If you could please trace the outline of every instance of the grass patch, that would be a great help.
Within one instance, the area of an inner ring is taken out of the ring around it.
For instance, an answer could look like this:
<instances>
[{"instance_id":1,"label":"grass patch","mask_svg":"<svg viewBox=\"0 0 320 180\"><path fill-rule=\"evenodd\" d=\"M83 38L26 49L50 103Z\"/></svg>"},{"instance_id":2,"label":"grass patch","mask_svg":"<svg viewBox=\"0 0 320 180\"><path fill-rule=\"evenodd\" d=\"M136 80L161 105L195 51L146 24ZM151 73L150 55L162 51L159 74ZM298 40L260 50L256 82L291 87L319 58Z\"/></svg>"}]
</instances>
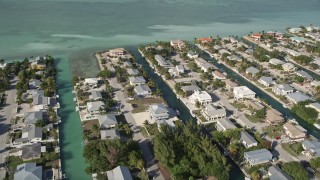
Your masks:
<instances>
[{"instance_id":1,"label":"grass patch","mask_svg":"<svg viewBox=\"0 0 320 180\"><path fill-rule=\"evenodd\" d=\"M282 126L278 126L280 125L276 126L268 126L264 128L263 127L263 131L267 133L267 134L270 138L281 137L282 134L283 136L283 133Z\"/></svg>"},{"instance_id":2,"label":"grass patch","mask_svg":"<svg viewBox=\"0 0 320 180\"><path fill-rule=\"evenodd\" d=\"M140 130L140 131L144 137L148 138L149 136L145 128L143 126Z\"/></svg>"},{"instance_id":3,"label":"grass patch","mask_svg":"<svg viewBox=\"0 0 320 180\"><path fill-rule=\"evenodd\" d=\"M231 104L231 105L238 109L242 109L246 108L246 105L244 103L234 102L229 104Z\"/></svg>"},{"instance_id":4,"label":"grass patch","mask_svg":"<svg viewBox=\"0 0 320 180\"><path fill-rule=\"evenodd\" d=\"M163 98L146 98L142 99L137 99L126 101L131 104L132 104L133 108L134 108L132 112L132 113L136 113L145 112L149 107L149 105L154 104L164 103L165 101L164 102Z\"/></svg>"},{"instance_id":5,"label":"grass patch","mask_svg":"<svg viewBox=\"0 0 320 180\"><path fill-rule=\"evenodd\" d=\"M259 118L254 115L251 115L245 114L245 117L249 120L254 123L263 122L263 119Z\"/></svg>"},{"instance_id":6,"label":"grass patch","mask_svg":"<svg viewBox=\"0 0 320 180\"><path fill-rule=\"evenodd\" d=\"M201 113L201 110L194 110L193 112L196 116L199 120L200 119L201 122L207 122L207 121Z\"/></svg>"},{"instance_id":7,"label":"grass patch","mask_svg":"<svg viewBox=\"0 0 320 180\"><path fill-rule=\"evenodd\" d=\"M145 125L145 126L151 136L153 136L157 134L158 133L159 133L158 127L156 123L152 124Z\"/></svg>"},{"instance_id":8,"label":"grass patch","mask_svg":"<svg viewBox=\"0 0 320 180\"><path fill-rule=\"evenodd\" d=\"M289 144L290 143L285 144L281 144L281 145L287 152L293 156L297 156L300 155L303 150L302 144L300 141L299 143Z\"/></svg>"}]
</instances>

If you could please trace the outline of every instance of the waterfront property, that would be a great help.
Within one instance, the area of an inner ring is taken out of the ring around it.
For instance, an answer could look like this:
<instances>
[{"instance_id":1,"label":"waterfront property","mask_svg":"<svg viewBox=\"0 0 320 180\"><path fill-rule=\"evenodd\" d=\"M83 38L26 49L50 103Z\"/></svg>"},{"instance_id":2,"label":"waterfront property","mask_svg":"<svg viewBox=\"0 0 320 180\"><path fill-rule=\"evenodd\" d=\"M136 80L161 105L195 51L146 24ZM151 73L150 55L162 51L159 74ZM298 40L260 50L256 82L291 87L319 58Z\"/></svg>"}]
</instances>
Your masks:
<instances>
[{"instance_id":1,"label":"waterfront property","mask_svg":"<svg viewBox=\"0 0 320 180\"><path fill-rule=\"evenodd\" d=\"M18 165L17 168L16 173L14 175L14 180L23 180L21 179L30 180L42 180L43 178L43 170L42 166L37 166L36 163L23 163L25 164Z\"/></svg>"},{"instance_id":2,"label":"waterfront property","mask_svg":"<svg viewBox=\"0 0 320 180\"><path fill-rule=\"evenodd\" d=\"M129 77L129 81L130 85L136 86L139 85L144 85L146 83L146 79L145 81L144 77L140 76L131 76L133 77Z\"/></svg>"},{"instance_id":3,"label":"waterfront property","mask_svg":"<svg viewBox=\"0 0 320 180\"><path fill-rule=\"evenodd\" d=\"M201 111L202 114L207 121L205 122L199 121L204 124L209 123L215 122L217 119L226 118L226 111L224 107L218 104L209 104L205 106Z\"/></svg>"},{"instance_id":4,"label":"waterfront property","mask_svg":"<svg viewBox=\"0 0 320 180\"><path fill-rule=\"evenodd\" d=\"M283 128L287 136L289 137L290 141L302 141L306 138L307 134L307 132L304 128L299 125L295 125L289 122L288 122L283 125Z\"/></svg>"},{"instance_id":5,"label":"waterfront property","mask_svg":"<svg viewBox=\"0 0 320 180\"><path fill-rule=\"evenodd\" d=\"M267 163L271 161L273 156L267 149L258 149L260 150L256 150L247 152L244 153L244 157L246 161L247 162L248 162L250 166L254 166L255 165Z\"/></svg>"},{"instance_id":6,"label":"waterfront property","mask_svg":"<svg viewBox=\"0 0 320 180\"><path fill-rule=\"evenodd\" d=\"M286 84L279 84L275 85L272 89L272 93L273 92L277 95L283 96L294 92L294 90L290 85Z\"/></svg>"},{"instance_id":7,"label":"waterfront property","mask_svg":"<svg viewBox=\"0 0 320 180\"><path fill-rule=\"evenodd\" d=\"M258 143L255 139L255 138L250 135L249 133L245 132L241 132L240 135L240 141L246 148L250 148L258 145Z\"/></svg>"},{"instance_id":8,"label":"waterfront property","mask_svg":"<svg viewBox=\"0 0 320 180\"><path fill-rule=\"evenodd\" d=\"M210 94L205 91L200 91L196 90L189 98L192 104L196 104L198 101L200 104L201 105L206 105L212 102L212 98Z\"/></svg>"},{"instance_id":9,"label":"waterfront property","mask_svg":"<svg viewBox=\"0 0 320 180\"><path fill-rule=\"evenodd\" d=\"M155 120L168 119L169 117L169 112L167 108L168 107L166 107L162 104L153 104L152 106L151 104L149 108L150 118Z\"/></svg>"},{"instance_id":10,"label":"waterfront property","mask_svg":"<svg viewBox=\"0 0 320 180\"><path fill-rule=\"evenodd\" d=\"M299 92L293 92L295 93L290 93L286 95L287 99L294 103L294 104L298 104L297 103L309 100L312 100L309 96L303 93Z\"/></svg>"},{"instance_id":11,"label":"waterfront property","mask_svg":"<svg viewBox=\"0 0 320 180\"><path fill-rule=\"evenodd\" d=\"M234 97L238 100L250 99L254 99L256 94L256 93L249 89L248 87L244 86L237 86L239 87L234 87L233 89Z\"/></svg>"},{"instance_id":12,"label":"waterfront property","mask_svg":"<svg viewBox=\"0 0 320 180\"><path fill-rule=\"evenodd\" d=\"M272 180L293 180L292 177L291 177L280 169L277 165L273 165L269 167L268 170L269 179Z\"/></svg>"},{"instance_id":13,"label":"waterfront property","mask_svg":"<svg viewBox=\"0 0 320 180\"><path fill-rule=\"evenodd\" d=\"M270 87L273 83L273 78L271 77L261 76L263 77L259 78L258 82L265 86L266 87Z\"/></svg>"},{"instance_id":14,"label":"waterfront property","mask_svg":"<svg viewBox=\"0 0 320 180\"><path fill-rule=\"evenodd\" d=\"M284 122L284 118L282 114L283 113L281 113L275 109L271 109L267 111L266 114L266 122L267 122L271 125L277 125Z\"/></svg>"},{"instance_id":15,"label":"waterfront property","mask_svg":"<svg viewBox=\"0 0 320 180\"><path fill-rule=\"evenodd\" d=\"M304 152L303 153L313 157L320 157L320 141L318 140L305 140L302 142L302 146L304 150Z\"/></svg>"},{"instance_id":16,"label":"waterfront property","mask_svg":"<svg viewBox=\"0 0 320 180\"><path fill-rule=\"evenodd\" d=\"M98 118L99 123L100 127L100 129L105 129L114 128L118 123L116 118L114 114L102 114L104 115L99 115Z\"/></svg>"},{"instance_id":17,"label":"waterfront property","mask_svg":"<svg viewBox=\"0 0 320 180\"><path fill-rule=\"evenodd\" d=\"M150 86L144 85L141 85L134 87L134 90L137 95L141 97L143 97L150 96L152 92L150 88L148 87Z\"/></svg>"},{"instance_id":18,"label":"waterfront property","mask_svg":"<svg viewBox=\"0 0 320 180\"><path fill-rule=\"evenodd\" d=\"M216 125L216 129L219 131L225 131L229 129L234 129L237 127L228 119L218 119Z\"/></svg>"}]
</instances>

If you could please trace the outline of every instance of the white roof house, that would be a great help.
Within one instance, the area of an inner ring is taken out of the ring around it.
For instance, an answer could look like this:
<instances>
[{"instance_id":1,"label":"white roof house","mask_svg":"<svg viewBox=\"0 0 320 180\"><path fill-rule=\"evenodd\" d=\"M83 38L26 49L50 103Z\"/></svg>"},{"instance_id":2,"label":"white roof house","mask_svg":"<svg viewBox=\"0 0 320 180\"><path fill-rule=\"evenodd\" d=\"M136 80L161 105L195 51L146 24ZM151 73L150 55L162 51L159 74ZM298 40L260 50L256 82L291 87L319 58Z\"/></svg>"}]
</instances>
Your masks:
<instances>
[{"instance_id":1,"label":"white roof house","mask_svg":"<svg viewBox=\"0 0 320 180\"><path fill-rule=\"evenodd\" d=\"M246 69L246 74L247 74L251 73L253 77L254 76L258 73L259 73L259 69L256 68L252 66Z\"/></svg>"},{"instance_id":2,"label":"white roof house","mask_svg":"<svg viewBox=\"0 0 320 180\"><path fill-rule=\"evenodd\" d=\"M162 119L168 119L169 117L169 110L162 104L152 104L154 105L150 105L149 110L151 119L159 120Z\"/></svg>"},{"instance_id":3,"label":"white roof house","mask_svg":"<svg viewBox=\"0 0 320 180\"><path fill-rule=\"evenodd\" d=\"M269 64L276 65L280 65L284 64L284 62L278 59L273 58L269 60Z\"/></svg>"},{"instance_id":4,"label":"white roof house","mask_svg":"<svg viewBox=\"0 0 320 180\"><path fill-rule=\"evenodd\" d=\"M287 100L289 100L294 103L297 104L297 103L309 100L312 100L309 96L303 93L299 92L293 92L295 93L290 93L285 96L289 99Z\"/></svg>"},{"instance_id":5,"label":"white roof house","mask_svg":"<svg viewBox=\"0 0 320 180\"><path fill-rule=\"evenodd\" d=\"M196 90L190 97L189 100L190 98L191 103L196 104L196 102L198 102L202 105L208 104L212 102L212 98L210 94L208 92L204 91L200 91Z\"/></svg>"},{"instance_id":6,"label":"white roof house","mask_svg":"<svg viewBox=\"0 0 320 180\"><path fill-rule=\"evenodd\" d=\"M310 140L305 140L304 142L303 140L302 146L304 150L308 153L308 155L316 157L320 157L320 142L319 140L315 140L309 141Z\"/></svg>"},{"instance_id":7,"label":"white roof house","mask_svg":"<svg viewBox=\"0 0 320 180\"><path fill-rule=\"evenodd\" d=\"M246 99L254 99L256 94L256 93L252 91L252 90L245 86L237 86L239 87L234 87L233 89L234 97L238 100L243 99L241 100Z\"/></svg>"},{"instance_id":8,"label":"white roof house","mask_svg":"<svg viewBox=\"0 0 320 180\"><path fill-rule=\"evenodd\" d=\"M107 114L103 115L99 115L98 118L99 124L101 129L107 129L115 127L118 123L116 118L114 114Z\"/></svg>"},{"instance_id":9,"label":"white roof house","mask_svg":"<svg viewBox=\"0 0 320 180\"><path fill-rule=\"evenodd\" d=\"M105 105L104 102L100 101L96 101L94 102L88 102L87 105L87 109L89 113L94 114L99 113L99 111L105 109L104 106Z\"/></svg>"},{"instance_id":10,"label":"white roof house","mask_svg":"<svg viewBox=\"0 0 320 180\"><path fill-rule=\"evenodd\" d=\"M271 86L273 83L273 78L271 77L261 76L263 77L259 78L258 82L267 87Z\"/></svg>"},{"instance_id":11,"label":"white roof house","mask_svg":"<svg viewBox=\"0 0 320 180\"><path fill-rule=\"evenodd\" d=\"M228 119L218 119L216 125L216 129L219 131L225 131L229 129L234 129L237 127Z\"/></svg>"},{"instance_id":12,"label":"white roof house","mask_svg":"<svg viewBox=\"0 0 320 180\"><path fill-rule=\"evenodd\" d=\"M110 139L115 139L120 138L120 135L119 130L115 129L109 129L105 130L100 130L100 132L101 140Z\"/></svg>"},{"instance_id":13,"label":"white roof house","mask_svg":"<svg viewBox=\"0 0 320 180\"><path fill-rule=\"evenodd\" d=\"M227 78L226 75L225 75L219 71L217 70L216 70L212 72L212 74L214 78L214 79L225 80Z\"/></svg>"},{"instance_id":14,"label":"white roof house","mask_svg":"<svg viewBox=\"0 0 320 180\"><path fill-rule=\"evenodd\" d=\"M100 91L96 90L92 91L91 90L91 95L89 97L90 100L97 100L102 99L102 95Z\"/></svg>"},{"instance_id":15,"label":"white roof house","mask_svg":"<svg viewBox=\"0 0 320 180\"><path fill-rule=\"evenodd\" d=\"M291 33L298 33L303 29L299 28L291 28L287 30Z\"/></svg>"},{"instance_id":16,"label":"white roof house","mask_svg":"<svg viewBox=\"0 0 320 180\"><path fill-rule=\"evenodd\" d=\"M279 85L275 85L272 89L272 93L273 92L277 95L286 95L290 93L293 93L294 91L294 90L290 85L286 84L277 84Z\"/></svg>"},{"instance_id":17,"label":"white roof house","mask_svg":"<svg viewBox=\"0 0 320 180\"><path fill-rule=\"evenodd\" d=\"M271 180L293 180L293 178L292 177L288 175L284 172L277 166L271 166L268 168L268 172L269 178Z\"/></svg>"},{"instance_id":18,"label":"white roof house","mask_svg":"<svg viewBox=\"0 0 320 180\"><path fill-rule=\"evenodd\" d=\"M138 85L140 86L136 86L134 89L135 93L139 96L147 96L151 95L151 91L152 92L150 88L148 87L150 86L144 85Z\"/></svg>"},{"instance_id":19,"label":"white roof house","mask_svg":"<svg viewBox=\"0 0 320 180\"><path fill-rule=\"evenodd\" d=\"M135 76L137 77L133 76L131 77L129 77L130 86L131 85L135 85L133 86L138 85L142 85L146 83L146 79L145 81L144 77L140 76Z\"/></svg>"},{"instance_id":20,"label":"white roof house","mask_svg":"<svg viewBox=\"0 0 320 180\"><path fill-rule=\"evenodd\" d=\"M294 65L291 63L286 63L282 65L283 70L287 72L291 72L295 70L296 69Z\"/></svg>"},{"instance_id":21,"label":"white roof house","mask_svg":"<svg viewBox=\"0 0 320 180\"><path fill-rule=\"evenodd\" d=\"M170 43L171 46L177 48L181 50L182 49L186 47L186 43L184 41L177 39L179 40L171 40Z\"/></svg>"},{"instance_id":22,"label":"white roof house","mask_svg":"<svg viewBox=\"0 0 320 180\"><path fill-rule=\"evenodd\" d=\"M84 83L89 85L93 85L91 86L96 85L97 85L99 81L98 78L86 78Z\"/></svg>"},{"instance_id":23,"label":"white roof house","mask_svg":"<svg viewBox=\"0 0 320 180\"><path fill-rule=\"evenodd\" d=\"M198 56L198 55L195 51L189 50L187 54L188 57L192 59L195 58L199 57Z\"/></svg>"},{"instance_id":24,"label":"white roof house","mask_svg":"<svg viewBox=\"0 0 320 180\"><path fill-rule=\"evenodd\" d=\"M6 67L7 63L0 63L0 69L4 69Z\"/></svg>"},{"instance_id":25,"label":"white roof house","mask_svg":"<svg viewBox=\"0 0 320 180\"><path fill-rule=\"evenodd\" d=\"M195 62L201 69L202 70L205 72L206 72L210 69L212 69L216 67L212 64L208 62L202 58L197 58L194 60Z\"/></svg>"},{"instance_id":26,"label":"white roof house","mask_svg":"<svg viewBox=\"0 0 320 180\"><path fill-rule=\"evenodd\" d=\"M258 149L260 150L256 150L247 152L244 153L244 157L245 159L251 166L261 164L266 163L272 160L273 154L272 156L271 152L266 149Z\"/></svg>"},{"instance_id":27,"label":"white roof house","mask_svg":"<svg viewBox=\"0 0 320 180\"><path fill-rule=\"evenodd\" d=\"M108 180L133 180L132 176L128 167L126 166L118 166L112 170L108 171L107 172L107 176Z\"/></svg>"},{"instance_id":28,"label":"white roof house","mask_svg":"<svg viewBox=\"0 0 320 180\"><path fill-rule=\"evenodd\" d=\"M217 119L226 118L226 111L224 107L219 104L209 104L203 108L201 112L204 117L208 121L204 122L201 121L199 122L205 124L215 122Z\"/></svg>"},{"instance_id":29,"label":"white roof house","mask_svg":"<svg viewBox=\"0 0 320 180\"><path fill-rule=\"evenodd\" d=\"M255 138L250 135L249 133L245 132L241 132L240 137L240 142L247 148L253 147L258 145L258 143L255 139Z\"/></svg>"},{"instance_id":30,"label":"white roof house","mask_svg":"<svg viewBox=\"0 0 320 180\"><path fill-rule=\"evenodd\" d=\"M306 72L302 70L298 70L297 72L296 70L296 75L301 77L308 81L312 81L313 79L313 77Z\"/></svg>"},{"instance_id":31,"label":"white roof house","mask_svg":"<svg viewBox=\"0 0 320 180\"><path fill-rule=\"evenodd\" d=\"M295 125L289 122L288 122L284 124L283 127L287 136L289 137L291 141L300 141L305 139L306 137L307 130L306 130L302 127L299 125Z\"/></svg>"},{"instance_id":32,"label":"white roof house","mask_svg":"<svg viewBox=\"0 0 320 180\"><path fill-rule=\"evenodd\" d=\"M43 170L42 166L37 166L36 163L25 163L17 166L16 171L14 175L14 180L41 180L43 179L42 174L42 170Z\"/></svg>"},{"instance_id":33,"label":"white roof house","mask_svg":"<svg viewBox=\"0 0 320 180\"><path fill-rule=\"evenodd\" d=\"M227 59L231 61L235 61L240 62L243 60L238 56L236 55L230 55L232 56L228 56Z\"/></svg>"},{"instance_id":34,"label":"white roof house","mask_svg":"<svg viewBox=\"0 0 320 180\"><path fill-rule=\"evenodd\" d=\"M160 66L164 67L168 67L170 64L167 62L166 61L161 55L155 55L154 57L156 61L157 61Z\"/></svg>"},{"instance_id":35,"label":"white roof house","mask_svg":"<svg viewBox=\"0 0 320 180\"><path fill-rule=\"evenodd\" d=\"M131 76L135 76L139 74L139 71L137 69L129 68L128 70L127 68L127 73Z\"/></svg>"},{"instance_id":36,"label":"white roof house","mask_svg":"<svg viewBox=\"0 0 320 180\"><path fill-rule=\"evenodd\" d=\"M226 54L231 55L231 52L230 52L225 49L220 49L219 52L220 55Z\"/></svg>"}]
</instances>

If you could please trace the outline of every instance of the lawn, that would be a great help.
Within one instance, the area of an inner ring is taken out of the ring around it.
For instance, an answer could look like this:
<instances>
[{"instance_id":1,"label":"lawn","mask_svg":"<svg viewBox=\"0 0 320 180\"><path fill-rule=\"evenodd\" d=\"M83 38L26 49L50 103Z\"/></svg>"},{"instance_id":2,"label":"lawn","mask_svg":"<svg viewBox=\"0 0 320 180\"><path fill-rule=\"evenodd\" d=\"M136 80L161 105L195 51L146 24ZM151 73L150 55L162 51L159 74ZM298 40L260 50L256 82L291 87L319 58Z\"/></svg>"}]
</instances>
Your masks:
<instances>
[{"instance_id":1,"label":"lawn","mask_svg":"<svg viewBox=\"0 0 320 180\"><path fill-rule=\"evenodd\" d=\"M246 105L243 103L233 102L235 103L231 103L231 105L238 109L242 109L246 108Z\"/></svg>"},{"instance_id":2,"label":"lawn","mask_svg":"<svg viewBox=\"0 0 320 180\"><path fill-rule=\"evenodd\" d=\"M159 133L158 127L156 123L152 124L145 125L145 126L150 135L153 136L157 134L158 133Z\"/></svg>"},{"instance_id":3,"label":"lawn","mask_svg":"<svg viewBox=\"0 0 320 180\"><path fill-rule=\"evenodd\" d=\"M200 111L201 110L194 110L193 112L196 116L196 117L200 119L200 121L204 122L208 122L207 121L203 116Z\"/></svg>"},{"instance_id":4,"label":"lawn","mask_svg":"<svg viewBox=\"0 0 320 180\"><path fill-rule=\"evenodd\" d=\"M293 156L297 156L300 155L303 150L302 144L300 141L299 143L289 144L290 143L285 144L281 144L281 145L287 152Z\"/></svg>"},{"instance_id":5,"label":"lawn","mask_svg":"<svg viewBox=\"0 0 320 180\"><path fill-rule=\"evenodd\" d=\"M144 112L148 109L150 104L155 104L164 103L165 101L161 98L146 98L142 99L138 99L126 101L131 104L132 104L133 108L134 108L132 112L133 113L137 113Z\"/></svg>"},{"instance_id":6,"label":"lawn","mask_svg":"<svg viewBox=\"0 0 320 180\"><path fill-rule=\"evenodd\" d=\"M264 128L263 127L263 131L267 133L267 134L270 138L281 137L282 134L283 136L283 131L282 126L268 126Z\"/></svg>"},{"instance_id":7,"label":"lawn","mask_svg":"<svg viewBox=\"0 0 320 180\"><path fill-rule=\"evenodd\" d=\"M263 122L263 119L259 118L254 115L251 115L245 114L245 117L249 120L254 123Z\"/></svg>"}]
</instances>

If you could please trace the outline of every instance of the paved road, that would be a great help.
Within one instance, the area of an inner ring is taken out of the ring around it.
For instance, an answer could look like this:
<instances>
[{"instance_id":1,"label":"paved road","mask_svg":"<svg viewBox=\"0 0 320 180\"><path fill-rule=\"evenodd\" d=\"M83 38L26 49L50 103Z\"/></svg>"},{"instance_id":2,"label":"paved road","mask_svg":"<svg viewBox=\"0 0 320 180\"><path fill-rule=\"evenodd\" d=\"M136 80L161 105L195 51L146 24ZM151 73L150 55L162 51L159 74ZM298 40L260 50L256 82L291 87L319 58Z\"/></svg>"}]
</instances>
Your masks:
<instances>
[{"instance_id":1,"label":"paved road","mask_svg":"<svg viewBox=\"0 0 320 180\"><path fill-rule=\"evenodd\" d=\"M12 79L11 83L11 87L6 92L6 104L0 112L0 177L1 179L5 177L5 171L4 167L5 159L8 156L9 152L5 149L7 146L7 140L10 123L11 118L15 115L14 110L17 106L15 101L16 95L16 88L15 90L16 81Z\"/></svg>"},{"instance_id":2,"label":"paved road","mask_svg":"<svg viewBox=\"0 0 320 180\"><path fill-rule=\"evenodd\" d=\"M116 100L120 101L122 106L123 105L124 105L121 109L128 123L129 123L133 124L132 129L135 133L134 134L133 139L138 142L142 152L143 158L146 163L146 165L149 176L151 176L158 180L164 180L164 179L163 175L162 175L158 165L157 165L152 152L149 146L149 140L144 137L140 131L135 130L137 126L137 125L133 117L131 112L133 109L131 105L132 104L127 103L123 91L122 92L123 89L119 83L117 83L116 78L113 78L109 80L110 85L114 88L116 89L115 96Z\"/></svg>"}]
</instances>

